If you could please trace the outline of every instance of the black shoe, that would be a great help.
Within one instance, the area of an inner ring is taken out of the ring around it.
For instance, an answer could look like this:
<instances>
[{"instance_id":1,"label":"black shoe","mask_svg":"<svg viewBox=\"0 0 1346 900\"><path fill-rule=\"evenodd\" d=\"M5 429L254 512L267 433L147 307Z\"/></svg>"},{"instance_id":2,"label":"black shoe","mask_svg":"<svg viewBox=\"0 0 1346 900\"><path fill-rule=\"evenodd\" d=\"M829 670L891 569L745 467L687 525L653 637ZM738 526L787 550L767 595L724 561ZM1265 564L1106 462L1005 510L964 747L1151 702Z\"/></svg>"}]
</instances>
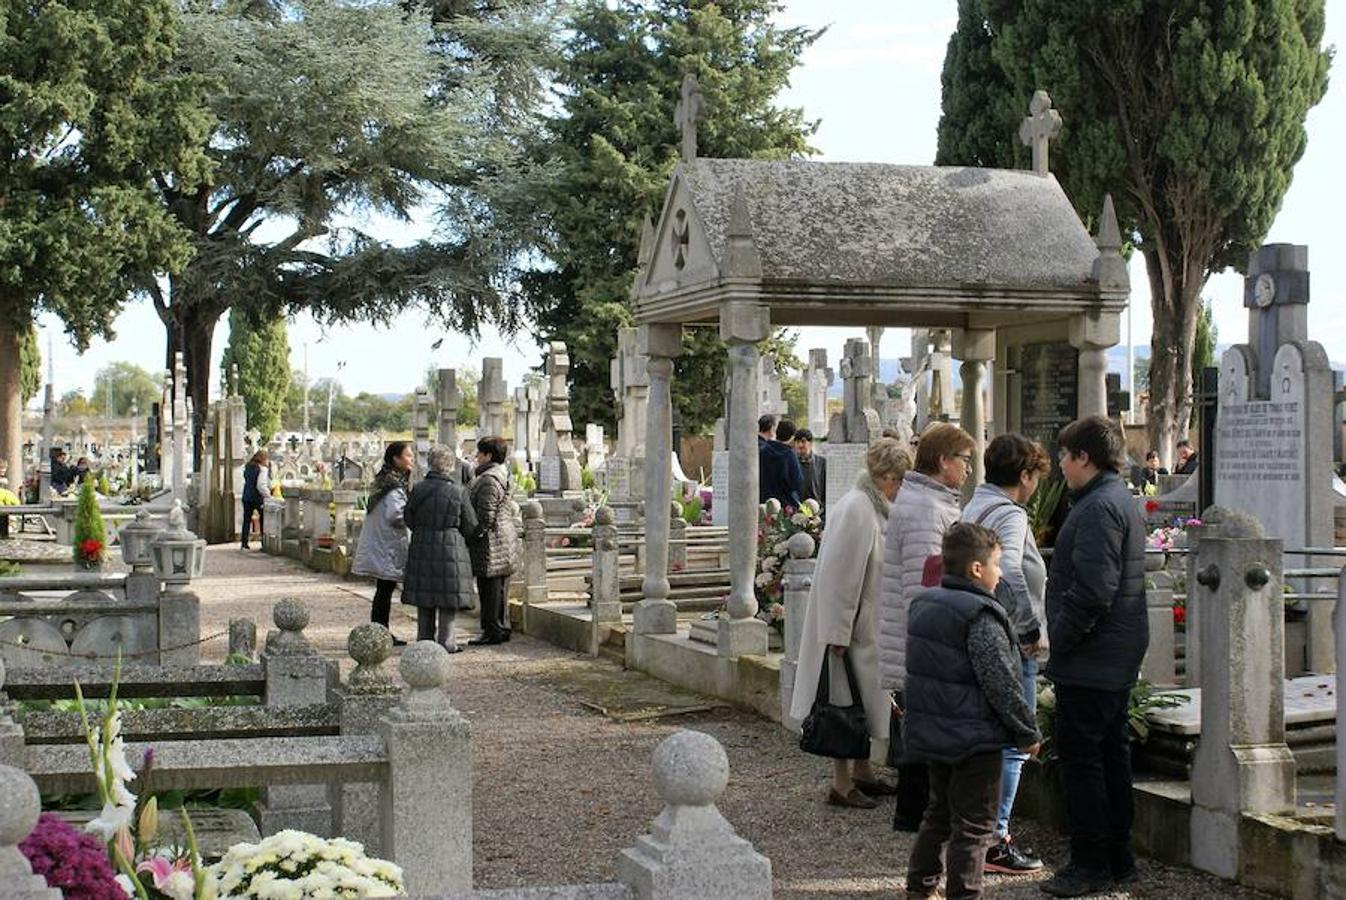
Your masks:
<instances>
[{"instance_id":1,"label":"black shoe","mask_svg":"<svg viewBox=\"0 0 1346 900\"><path fill-rule=\"evenodd\" d=\"M914 833L919 832L921 824L921 819L912 819L899 817L895 817L893 824L893 830L899 832Z\"/></svg>"},{"instance_id":2,"label":"black shoe","mask_svg":"<svg viewBox=\"0 0 1346 900\"><path fill-rule=\"evenodd\" d=\"M873 781L856 778L854 782L854 786L870 797L896 796L897 789L894 784L877 778Z\"/></svg>"},{"instance_id":3,"label":"black shoe","mask_svg":"<svg viewBox=\"0 0 1346 900\"><path fill-rule=\"evenodd\" d=\"M511 631L504 631L499 634L500 642L505 643L509 642L511 638Z\"/></svg>"},{"instance_id":4,"label":"black shoe","mask_svg":"<svg viewBox=\"0 0 1346 900\"><path fill-rule=\"evenodd\" d=\"M1114 884L1112 877L1107 871L1079 868L1072 865L1061 870L1046 882L1040 885L1040 891L1055 897L1077 897L1100 893L1110 890Z\"/></svg>"},{"instance_id":5,"label":"black shoe","mask_svg":"<svg viewBox=\"0 0 1346 900\"><path fill-rule=\"evenodd\" d=\"M393 635L392 639L392 643L394 647L402 647L407 646L408 642Z\"/></svg>"},{"instance_id":6,"label":"black shoe","mask_svg":"<svg viewBox=\"0 0 1346 900\"><path fill-rule=\"evenodd\" d=\"M497 636L481 635L466 642L471 646L496 645L504 642L504 639Z\"/></svg>"},{"instance_id":7,"label":"black shoe","mask_svg":"<svg viewBox=\"0 0 1346 900\"><path fill-rule=\"evenodd\" d=\"M860 809L873 809L877 807L877 802L854 787L845 795L840 794L835 788L830 788L825 802L829 805Z\"/></svg>"},{"instance_id":8,"label":"black shoe","mask_svg":"<svg viewBox=\"0 0 1346 900\"><path fill-rule=\"evenodd\" d=\"M1021 850L1007 837L988 848L984 865L984 872L1015 875L1029 873L1039 870L1043 867L1042 861Z\"/></svg>"},{"instance_id":9,"label":"black shoe","mask_svg":"<svg viewBox=\"0 0 1346 900\"><path fill-rule=\"evenodd\" d=\"M1113 874L1113 880L1116 886L1129 886L1137 884L1141 879L1138 868L1133 865L1131 868L1119 874Z\"/></svg>"}]
</instances>

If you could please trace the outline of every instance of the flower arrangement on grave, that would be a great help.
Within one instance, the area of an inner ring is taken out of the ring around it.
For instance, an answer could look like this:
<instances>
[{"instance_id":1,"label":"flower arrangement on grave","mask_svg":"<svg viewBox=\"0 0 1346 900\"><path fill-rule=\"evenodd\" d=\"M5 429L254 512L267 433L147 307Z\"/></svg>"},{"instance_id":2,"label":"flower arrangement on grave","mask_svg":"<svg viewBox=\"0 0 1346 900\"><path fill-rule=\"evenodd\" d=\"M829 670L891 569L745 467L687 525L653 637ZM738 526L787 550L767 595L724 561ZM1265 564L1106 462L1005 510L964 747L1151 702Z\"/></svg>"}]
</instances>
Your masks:
<instances>
[{"instance_id":1,"label":"flower arrangement on grave","mask_svg":"<svg viewBox=\"0 0 1346 900\"><path fill-rule=\"evenodd\" d=\"M100 569L106 556L107 540L106 531L95 492L93 478L87 473L81 483L73 534L73 559L76 565L86 569Z\"/></svg>"},{"instance_id":2,"label":"flower arrangement on grave","mask_svg":"<svg viewBox=\"0 0 1346 900\"><path fill-rule=\"evenodd\" d=\"M228 848L220 862L207 867L201 859L190 817L181 811L187 847L156 847L159 825L158 799L150 795L141 802L126 786L138 776L128 763L121 731L121 712L117 697L121 663L115 663L108 699L96 723L77 680L75 684L76 704L83 726L102 809L79 837L90 858L65 860L67 866L80 862L81 870L104 872L116 893L64 894L99 900L227 900L231 898L292 898L296 900L391 897L404 893L401 869L390 862L366 856L362 845L342 839L323 839L303 832L283 831L256 844L239 843ZM145 784L153 763L153 751L147 751L139 778ZM91 875L83 879L96 884Z\"/></svg>"},{"instance_id":3,"label":"flower arrangement on grave","mask_svg":"<svg viewBox=\"0 0 1346 900\"><path fill-rule=\"evenodd\" d=\"M1152 551L1169 551L1173 549L1185 547L1187 540L1186 531L1188 527L1202 525L1201 519L1195 517L1191 518L1176 517L1170 525L1162 526L1155 529L1146 537L1146 549Z\"/></svg>"},{"instance_id":4,"label":"flower arrangement on grave","mask_svg":"<svg viewBox=\"0 0 1346 900\"><path fill-rule=\"evenodd\" d=\"M4 487L0 487L0 506L12 506L20 504L20 500L17 494Z\"/></svg>"},{"instance_id":5,"label":"flower arrangement on grave","mask_svg":"<svg viewBox=\"0 0 1346 900\"><path fill-rule=\"evenodd\" d=\"M783 579L785 563L789 556L788 542L793 535L801 532L809 534L815 540L815 555L821 542L823 524L817 502L811 499L804 501L798 509L783 506L774 497L760 506L757 539L757 564L754 585L759 608L758 617L783 633L785 612Z\"/></svg>"},{"instance_id":6,"label":"flower arrangement on grave","mask_svg":"<svg viewBox=\"0 0 1346 900\"><path fill-rule=\"evenodd\" d=\"M109 497L113 496L113 488L106 472L104 471L99 474L97 485L97 493L105 497Z\"/></svg>"},{"instance_id":7,"label":"flower arrangement on grave","mask_svg":"<svg viewBox=\"0 0 1346 900\"><path fill-rule=\"evenodd\" d=\"M220 862L209 869L216 882L220 898L259 898L284 897L293 899L396 897L404 892L401 869L392 863L368 857L361 844L340 838L324 839L302 832L287 830L265 838L258 844L237 844L230 848Z\"/></svg>"},{"instance_id":8,"label":"flower arrangement on grave","mask_svg":"<svg viewBox=\"0 0 1346 900\"><path fill-rule=\"evenodd\" d=\"M80 831L54 813L42 813L34 830L17 846L30 863L33 873L44 878L48 886L59 890L66 900L125 900L127 895L116 878L106 850L93 835Z\"/></svg>"}]
</instances>

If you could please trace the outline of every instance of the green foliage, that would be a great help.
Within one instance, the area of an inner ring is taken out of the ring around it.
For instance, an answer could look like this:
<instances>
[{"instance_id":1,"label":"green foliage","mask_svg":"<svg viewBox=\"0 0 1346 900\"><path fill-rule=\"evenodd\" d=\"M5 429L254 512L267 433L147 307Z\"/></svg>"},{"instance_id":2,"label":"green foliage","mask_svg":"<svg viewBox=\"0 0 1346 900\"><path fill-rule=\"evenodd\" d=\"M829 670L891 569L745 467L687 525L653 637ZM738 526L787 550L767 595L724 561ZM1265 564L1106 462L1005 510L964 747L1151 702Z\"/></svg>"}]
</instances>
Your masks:
<instances>
[{"instance_id":1,"label":"green foliage","mask_svg":"<svg viewBox=\"0 0 1346 900\"><path fill-rule=\"evenodd\" d=\"M186 3L178 65L209 79L205 104L218 123L206 144L216 167L203 189L187 186L175 169L155 169L163 205L189 233L197 255L182 275L163 284L153 269L140 274L169 332L170 350L182 336L191 397L204 406L213 328L222 313L238 305L268 319L281 310L309 309L321 320L386 320L419 301L448 327L473 333L485 320L512 324L514 308L500 303L495 286L515 257L514 229L497 227L493 197L520 190L518 132L527 125L525 111L539 91L535 76L541 0L486 4L394 2L390 0L260 0ZM373 214L402 223L421 205L433 205L442 232L432 239L402 247L376 239L360 225Z\"/></svg>"},{"instance_id":2,"label":"green foliage","mask_svg":"<svg viewBox=\"0 0 1346 900\"><path fill-rule=\"evenodd\" d=\"M1203 300L1198 311L1194 344L1191 365L1191 378L1194 386L1199 386L1203 368L1217 366L1216 353L1218 338L1218 329L1214 321L1211 300L1208 298Z\"/></svg>"},{"instance_id":3,"label":"green foliage","mask_svg":"<svg viewBox=\"0 0 1346 900\"><path fill-rule=\"evenodd\" d=\"M1128 704L1128 730L1132 744L1144 744L1148 739L1150 732L1148 717L1152 713L1178 706L1188 702L1188 698L1180 694L1160 693L1147 681L1140 679L1130 689ZM1043 739L1039 758L1048 763L1053 763L1058 759L1053 742L1056 705L1054 690L1046 681L1039 681L1037 693L1037 723Z\"/></svg>"},{"instance_id":4,"label":"green foliage","mask_svg":"<svg viewBox=\"0 0 1346 900\"><path fill-rule=\"evenodd\" d=\"M554 161L558 172L539 186L533 201L542 230L538 249L545 259L521 278L523 303L542 340L565 340L571 360L571 411L575 420L612 424L614 408L609 385L609 362L616 352L616 329L632 321L627 293L635 274L642 221L656 214L678 155L679 134L674 122L675 101L684 73L696 72L705 97L706 115L698 130L701 153L708 157L788 158L809 154L807 139L816 130L799 109L780 107L776 101L801 57L820 33L802 28L779 29L772 20L783 9L779 0L743 0L714 4L690 0L621 1L583 0L572 8L556 77L560 108L548 121L544 140L532 149L536 159ZM710 329L693 329L683 343L688 354L678 360L673 397L687 432L702 432L722 414L724 348Z\"/></svg>"},{"instance_id":5,"label":"green foliage","mask_svg":"<svg viewBox=\"0 0 1346 900\"><path fill-rule=\"evenodd\" d=\"M72 557L77 566L85 568L100 568L107 554L107 534L97 499L92 473L86 473L80 485L73 534Z\"/></svg>"},{"instance_id":6,"label":"green foliage","mask_svg":"<svg viewBox=\"0 0 1346 900\"><path fill-rule=\"evenodd\" d=\"M16 562L9 560L0 559L0 577L9 577L21 575L21 566Z\"/></svg>"},{"instance_id":7,"label":"green foliage","mask_svg":"<svg viewBox=\"0 0 1346 900\"><path fill-rule=\"evenodd\" d=\"M689 525L700 525L704 508L704 504L699 494L697 496L684 500L681 505L682 517Z\"/></svg>"},{"instance_id":8,"label":"green foliage","mask_svg":"<svg viewBox=\"0 0 1346 900\"><path fill-rule=\"evenodd\" d=\"M1105 193L1112 194L1124 238L1144 254L1150 281L1154 322L1149 415L1152 444L1165 447L1186 428L1192 401L1191 374L1200 292L1209 274L1231 266L1241 269L1272 224L1306 144L1305 117L1325 92L1331 50L1323 49L1324 7L1322 0L1278 0L1213 6L1173 0L1117 3L1110 0L960 0L958 29L948 45L937 161L948 164L1019 166L1028 158L1017 132L1034 89L1047 89L1063 119L1062 133L1050 148L1051 169L1087 223L1096 218Z\"/></svg>"},{"instance_id":9,"label":"green foliage","mask_svg":"<svg viewBox=\"0 0 1346 900\"><path fill-rule=\"evenodd\" d=\"M192 97L193 78L168 68L175 44L175 4L170 0L54 0L39 4L6 4L0 16L0 72L5 73L0 116L0 177L4 199L0 206L0 314L9 326L26 332L39 309L58 314L77 348L84 349L94 335L110 335L113 320L135 285L133 272L142 267L174 272L184 265L191 250L165 210L156 203L146 171L168 165L181 172L184 186L198 182L209 166L201 150L206 124Z\"/></svg>"},{"instance_id":10,"label":"green foliage","mask_svg":"<svg viewBox=\"0 0 1346 900\"><path fill-rule=\"evenodd\" d=\"M479 423L478 388L481 373L469 366L460 365L455 368L457 385L461 394L461 400L455 423L462 426L475 426ZM437 367L432 366L427 369L426 386L432 398L438 398L439 371Z\"/></svg>"},{"instance_id":11,"label":"green foliage","mask_svg":"<svg viewBox=\"0 0 1346 900\"><path fill-rule=\"evenodd\" d=\"M586 466L581 468L581 488L584 490L593 490L596 486L596 478L591 469Z\"/></svg>"},{"instance_id":12,"label":"green foliage","mask_svg":"<svg viewBox=\"0 0 1346 900\"><path fill-rule=\"evenodd\" d=\"M109 497L113 495L113 489L106 473L101 471L97 480L96 492L105 497Z\"/></svg>"},{"instance_id":13,"label":"green foliage","mask_svg":"<svg viewBox=\"0 0 1346 900\"><path fill-rule=\"evenodd\" d=\"M20 399L24 405L37 395L43 385L42 366L42 359L36 327L32 325L20 335Z\"/></svg>"},{"instance_id":14,"label":"green foliage","mask_svg":"<svg viewBox=\"0 0 1346 900\"><path fill-rule=\"evenodd\" d=\"M75 389L66 392L62 395L58 403L58 409L61 416L76 417L92 416L96 411L85 395L82 389Z\"/></svg>"},{"instance_id":15,"label":"green foliage","mask_svg":"<svg viewBox=\"0 0 1346 900\"><path fill-rule=\"evenodd\" d=\"M1065 494L1066 483L1062 475L1056 474L1041 483L1026 505L1030 528L1037 543L1046 547L1052 520L1056 513Z\"/></svg>"},{"instance_id":16,"label":"green foliage","mask_svg":"<svg viewBox=\"0 0 1346 900\"><path fill-rule=\"evenodd\" d=\"M110 364L99 370L95 376L94 392L90 404L90 414L103 415L110 409L113 416L127 416L134 404L141 414L148 414L153 403L159 402L162 395L161 380L139 366L129 362L119 361Z\"/></svg>"},{"instance_id":17,"label":"green foliage","mask_svg":"<svg viewBox=\"0 0 1346 900\"><path fill-rule=\"evenodd\" d=\"M238 391L244 399L249 427L259 431L263 440L269 440L280 428L281 416L290 387L289 349L285 317L281 316L254 319L243 308L235 308L229 313L230 337L221 361L222 375L227 382L235 365L238 370Z\"/></svg>"}]
</instances>

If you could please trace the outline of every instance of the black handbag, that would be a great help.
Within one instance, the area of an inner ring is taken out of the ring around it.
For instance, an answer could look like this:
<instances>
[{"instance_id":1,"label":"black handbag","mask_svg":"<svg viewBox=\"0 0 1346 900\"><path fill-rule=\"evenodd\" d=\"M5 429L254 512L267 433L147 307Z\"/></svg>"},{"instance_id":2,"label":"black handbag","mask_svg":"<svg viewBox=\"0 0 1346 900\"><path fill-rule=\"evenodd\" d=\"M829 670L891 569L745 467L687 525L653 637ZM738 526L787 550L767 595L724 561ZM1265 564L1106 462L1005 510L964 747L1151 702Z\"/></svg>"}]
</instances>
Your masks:
<instances>
[{"instance_id":1,"label":"black handbag","mask_svg":"<svg viewBox=\"0 0 1346 900\"><path fill-rule=\"evenodd\" d=\"M870 754L870 739L865 712L848 653L843 653L842 658L852 699L851 706L838 706L830 703L829 667L833 654L826 649L814 702L808 716L801 725L800 749L810 754L836 759L867 759Z\"/></svg>"}]
</instances>

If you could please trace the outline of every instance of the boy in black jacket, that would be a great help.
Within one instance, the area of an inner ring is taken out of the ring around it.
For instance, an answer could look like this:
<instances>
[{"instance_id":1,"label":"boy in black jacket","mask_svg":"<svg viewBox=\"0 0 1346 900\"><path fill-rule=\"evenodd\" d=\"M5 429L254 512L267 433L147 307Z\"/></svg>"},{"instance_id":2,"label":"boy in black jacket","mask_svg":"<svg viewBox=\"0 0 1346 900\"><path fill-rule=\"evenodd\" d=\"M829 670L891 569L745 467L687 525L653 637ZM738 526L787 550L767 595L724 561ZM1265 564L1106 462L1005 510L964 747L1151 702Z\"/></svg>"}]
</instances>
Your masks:
<instances>
[{"instance_id":1,"label":"boy in black jacket","mask_svg":"<svg viewBox=\"0 0 1346 900\"><path fill-rule=\"evenodd\" d=\"M926 761L930 778L930 798L909 860L906 886L908 899L934 897L945 869L939 857L946 842L948 900L981 897L984 856L993 839L1000 789L1002 750L1009 745L1036 756L1041 738L1021 690L1018 645L1006 611L995 598L1001 550L995 532L973 523L959 523L948 529L942 545L944 577L940 586L922 593L912 603L908 614L904 737L907 757Z\"/></svg>"}]
</instances>

